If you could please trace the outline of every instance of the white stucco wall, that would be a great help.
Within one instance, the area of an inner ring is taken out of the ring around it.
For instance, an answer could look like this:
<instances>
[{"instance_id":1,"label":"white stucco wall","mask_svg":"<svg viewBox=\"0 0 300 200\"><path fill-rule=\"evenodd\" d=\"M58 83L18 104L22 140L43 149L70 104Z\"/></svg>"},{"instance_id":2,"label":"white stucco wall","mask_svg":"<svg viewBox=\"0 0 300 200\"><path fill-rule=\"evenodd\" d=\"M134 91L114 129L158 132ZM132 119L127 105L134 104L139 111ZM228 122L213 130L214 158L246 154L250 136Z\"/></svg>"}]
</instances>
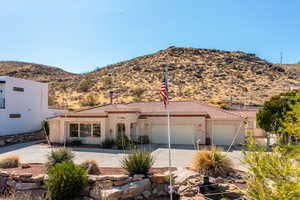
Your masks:
<instances>
[{"instance_id":1,"label":"white stucco wall","mask_svg":"<svg viewBox=\"0 0 300 200\"><path fill-rule=\"evenodd\" d=\"M20 79L4 76L0 76L0 80L6 82L2 85L2 89L4 89L4 95L6 104L5 109L0 109L0 135L12 134L29 132L39 130L41 127L41 122L47 117L48 107L48 84L27 80ZM22 116L19 118L9 118L9 114L19 114ZM24 92L14 91L12 87L17 87L24 88Z\"/></svg>"}]
</instances>

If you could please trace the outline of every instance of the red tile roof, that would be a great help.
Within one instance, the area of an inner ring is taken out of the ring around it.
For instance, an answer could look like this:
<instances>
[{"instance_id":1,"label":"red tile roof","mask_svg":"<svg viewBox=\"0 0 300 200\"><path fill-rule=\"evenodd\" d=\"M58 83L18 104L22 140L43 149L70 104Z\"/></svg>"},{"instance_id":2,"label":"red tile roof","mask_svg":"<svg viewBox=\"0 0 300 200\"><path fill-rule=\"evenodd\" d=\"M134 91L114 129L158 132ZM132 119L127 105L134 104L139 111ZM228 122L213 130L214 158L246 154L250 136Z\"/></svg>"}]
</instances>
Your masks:
<instances>
[{"instance_id":1,"label":"red tile roof","mask_svg":"<svg viewBox=\"0 0 300 200\"><path fill-rule=\"evenodd\" d=\"M212 106L194 101L173 101L169 103L168 108L171 113L197 113L206 114L210 116L210 118L219 119L240 119L241 115L222 109L218 107ZM118 110L127 111L135 111L143 113L161 113L165 112L164 105L160 102L135 102L137 103L114 104L104 105L95 107L88 109L78 111L77 113L88 114L99 114L104 113L108 111Z\"/></svg>"}]
</instances>

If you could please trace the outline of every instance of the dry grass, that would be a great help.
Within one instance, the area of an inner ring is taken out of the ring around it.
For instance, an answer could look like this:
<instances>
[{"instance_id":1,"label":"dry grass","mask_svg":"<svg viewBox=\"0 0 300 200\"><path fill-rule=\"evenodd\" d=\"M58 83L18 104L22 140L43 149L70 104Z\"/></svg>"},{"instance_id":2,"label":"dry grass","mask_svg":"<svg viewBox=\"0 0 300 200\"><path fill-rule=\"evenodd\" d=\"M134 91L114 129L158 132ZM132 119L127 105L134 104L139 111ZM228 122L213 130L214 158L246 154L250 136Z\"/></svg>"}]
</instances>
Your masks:
<instances>
[{"instance_id":1,"label":"dry grass","mask_svg":"<svg viewBox=\"0 0 300 200\"><path fill-rule=\"evenodd\" d=\"M81 165L82 167L86 169L88 174L96 175L100 174L100 170L98 165L96 161L94 160L86 160L88 161L84 161Z\"/></svg>"},{"instance_id":2,"label":"dry grass","mask_svg":"<svg viewBox=\"0 0 300 200\"><path fill-rule=\"evenodd\" d=\"M201 173L205 175L212 176L226 176L231 172L233 171L232 166L232 162L226 155L219 151L215 148L213 148L209 151L210 150L201 150L195 153L195 154L192 161L192 169Z\"/></svg>"},{"instance_id":3,"label":"dry grass","mask_svg":"<svg viewBox=\"0 0 300 200\"><path fill-rule=\"evenodd\" d=\"M12 155L14 156L9 156L0 160L0 168L14 168L19 166L20 164L20 158L17 156L16 156Z\"/></svg>"}]
</instances>

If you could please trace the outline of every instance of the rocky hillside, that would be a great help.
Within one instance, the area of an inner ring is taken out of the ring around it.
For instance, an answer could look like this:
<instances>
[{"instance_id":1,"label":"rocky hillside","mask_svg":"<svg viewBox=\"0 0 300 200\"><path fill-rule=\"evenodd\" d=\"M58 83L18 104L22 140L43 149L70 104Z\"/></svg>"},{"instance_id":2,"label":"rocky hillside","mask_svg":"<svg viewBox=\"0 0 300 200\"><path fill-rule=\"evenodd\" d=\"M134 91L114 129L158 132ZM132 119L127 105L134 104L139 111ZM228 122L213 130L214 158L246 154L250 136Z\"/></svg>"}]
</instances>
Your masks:
<instances>
[{"instance_id":1,"label":"rocky hillside","mask_svg":"<svg viewBox=\"0 0 300 200\"><path fill-rule=\"evenodd\" d=\"M298 82L299 75L297 67L290 68L286 66L274 65L255 56L255 54L249 54L242 52L235 52L207 49L185 48L170 47L155 53L139 57L98 69L92 72L84 74L75 74L69 73L57 68L34 64L14 62L0 62L0 75L6 75L42 81L50 83L50 104L62 107L67 107L76 109L101 103L109 103L109 91L114 91L114 102L149 101L156 101L160 99L159 92L163 68L169 67L170 77L170 91L172 100L197 100L204 101L211 104L221 104L230 100L236 103L261 104L271 96L281 92L285 90L289 84Z\"/></svg>"}]
</instances>

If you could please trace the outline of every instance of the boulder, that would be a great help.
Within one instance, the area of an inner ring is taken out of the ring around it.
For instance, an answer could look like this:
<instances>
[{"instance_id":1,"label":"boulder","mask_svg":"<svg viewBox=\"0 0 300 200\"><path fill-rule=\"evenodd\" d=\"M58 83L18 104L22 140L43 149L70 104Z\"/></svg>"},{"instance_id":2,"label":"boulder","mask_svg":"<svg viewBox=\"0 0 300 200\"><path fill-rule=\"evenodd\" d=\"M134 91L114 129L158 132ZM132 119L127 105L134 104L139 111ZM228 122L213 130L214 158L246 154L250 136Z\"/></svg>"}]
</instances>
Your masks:
<instances>
[{"instance_id":1,"label":"boulder","mask_svg":"<svg viewBox=\"0 0 300 200\"><path fill-rule=\"evenodd\" d=\"M155 183L159 183L163 184L164 183L168 183L169 181L169 176L164 174L155 174L150 177L151 182Z\"/></svg>"},{"instance_id":2,"label":"boulder","mask_svg":"<svg viewBox=\"0 0 300 200\"><path fill-rule=\"evenodd\" d=\"M138 181L142 180L145 176L146 175L140 174L135 174L133 177L133 181Z\"/></svg>"},{"instance_id":3,"label":"boulder","mask_svg":"<svg viewBox=\"0 0 300 200\"><path fill-rule=\"evenodd\" d=\"M113 199L111 200L122 198L122 199L135 197L142 194L144 192L148 190L149 192L151 189L151 184L149 179L144 179L139 181L138 181L127 184L123 186L118 187L114 187L111 189L106 189L101 191L101 198L99 199Z\"/></svg>"}]
</instances>

